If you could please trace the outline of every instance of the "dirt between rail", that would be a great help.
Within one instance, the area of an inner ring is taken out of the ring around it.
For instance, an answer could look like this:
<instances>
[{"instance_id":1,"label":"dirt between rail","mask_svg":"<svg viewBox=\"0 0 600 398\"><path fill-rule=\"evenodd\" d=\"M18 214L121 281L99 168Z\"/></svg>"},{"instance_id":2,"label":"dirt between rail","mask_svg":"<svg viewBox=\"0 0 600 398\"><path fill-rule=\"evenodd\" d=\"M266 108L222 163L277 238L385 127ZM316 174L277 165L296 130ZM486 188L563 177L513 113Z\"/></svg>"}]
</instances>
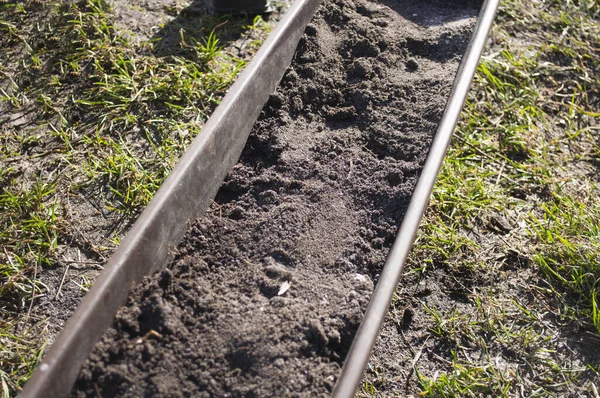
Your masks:
<instances>
[{"instance_id":1,"label":"dirt between rail","mask_svg":"<svg viewBox=\"0 0 600 398\"><path fill-rule=\"evenodd\" d=\"M440 118L461 56L466 47L480 2L334 0L325 2L299 44L298 51L277 92L268 101L238 164L226 179L209 213L194 223L180 247L177 259L166 269L137 287L81 372L72 396L258 397L327 396L331 392L409 200Z\"/></svg>"}]
</instances>

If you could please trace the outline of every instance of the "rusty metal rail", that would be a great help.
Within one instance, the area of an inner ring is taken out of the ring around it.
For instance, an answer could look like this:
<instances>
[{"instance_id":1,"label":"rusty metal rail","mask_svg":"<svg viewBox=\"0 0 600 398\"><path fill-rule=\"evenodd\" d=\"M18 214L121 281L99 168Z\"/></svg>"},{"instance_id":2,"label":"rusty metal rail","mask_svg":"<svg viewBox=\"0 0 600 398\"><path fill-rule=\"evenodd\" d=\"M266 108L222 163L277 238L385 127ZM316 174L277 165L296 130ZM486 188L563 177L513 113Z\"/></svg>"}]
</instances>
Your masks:
<instances>
[{"instance_id":1,"label":"rusty metal rail","mask_svg":"<svg viewBox=\"0 0 600 398\"><path fill-rule=\"evenodd\" d=\"M23 390L20 396L29 398L62 397L68 395L84 362L95 345L112 322L117 311L125 302L130 289L148 275L165 266L171 257L171 249L179 243L187 229L188 223L202 215L209 205L226 175L238 160L251 129L268 97L275 89L285 70L289 65L300 37L322 0L296 0L225 97L205 126L201 134L196 138L106 265L104 270L57 338L47 355ZM495 14L499 0L486 0L482 7L476 28L457 74L452 93L394 245L390 253L333 393L336 398L353 397L363 373L401 274L466 97Z\"/></svg>"}]
</instances>

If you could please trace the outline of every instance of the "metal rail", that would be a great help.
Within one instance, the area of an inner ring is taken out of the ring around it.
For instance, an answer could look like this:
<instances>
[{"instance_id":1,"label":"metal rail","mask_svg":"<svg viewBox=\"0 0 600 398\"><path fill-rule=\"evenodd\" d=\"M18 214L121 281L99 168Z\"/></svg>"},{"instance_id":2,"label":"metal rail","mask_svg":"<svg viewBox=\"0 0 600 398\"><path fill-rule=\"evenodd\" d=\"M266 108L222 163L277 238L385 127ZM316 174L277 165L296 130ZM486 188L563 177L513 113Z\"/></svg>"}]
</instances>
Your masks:
<instances>
[{"instance_id":1,"label":"metal rail","mask_svg":"<svg viewBox=\"0 0 600 398\"><path fill-rule=\"evenodd\" d=\"M146 276L165 266L171 256L171 249L178 244L187 230L188 222L201 216L210 204L227 173L237 162L252 127L269 96L275 89L290 63L300 38L322 0L296 0L229 91L206 124L201 133L192 143L164 183L130 230L126 238L107 263L103 272L75 311L20 395L25 398L46 398L67 396L73 385L85 360L105 331L111 324L117 311L125 302L131 288Z\"/></svg>"},{"instance_id":2,"label":"metal rail","mask_svg":"<svg viewBox=\"0 0 600 398\"><path fill-rule=\"evenodd\" d=\"M486 0L482 6L475 29L456 76L450 98L429 152L427 159L416 186L396 239L388 257L360 326L344 364L341 375L337 382L332 395L335 398L352 398L362 378L372 350L390 305L391 300L403 271L405 263L415 238L416 232L419 226L459 117L495 16L499 0Z\"/></svg>"},{"instance_id":3,"label":"metal rail","mask_svg":"<svg viewBox=\"0 0 600 398\"><path fill-rule=\"evenodd\" d=\"M84 361L113 319L117 311L124 303L131 288L146 276L165 266L171 256L170 249L178 244L186 231L188 222L198 217L206 210L225 176L237 161L253 125L269 95L274 91L283 73L289 64L301 34L322 0L296 0L210 118L203 130L182 157L176 167L131 229L127 237L108 262L103 272L77 309L22 392L21 397L60 397L68 395ZM486 0L482 7L475 30L458 71L449 101L395 242L392 248L332 395L337 398L354 396L403 270L405 263L466 97L496 11L499 0Z\"/></svg>"}]
</instances>

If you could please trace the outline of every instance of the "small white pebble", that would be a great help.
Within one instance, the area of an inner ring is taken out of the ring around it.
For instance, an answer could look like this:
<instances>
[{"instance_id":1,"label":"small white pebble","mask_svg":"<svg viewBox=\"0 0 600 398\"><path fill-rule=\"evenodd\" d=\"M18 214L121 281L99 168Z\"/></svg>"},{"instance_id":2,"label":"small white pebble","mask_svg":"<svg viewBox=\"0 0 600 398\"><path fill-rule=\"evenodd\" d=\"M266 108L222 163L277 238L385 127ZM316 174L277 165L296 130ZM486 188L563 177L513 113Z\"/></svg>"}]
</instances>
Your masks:
<instances>
[{"instance_id":1,"label":"small white pebble","mask_svg":"<svg viewBox=\"0 0 600 398\"><path fill-rule=\"evenodd\" d=\"M45 372L49 370L49 368L50 368L48 364L44 363L40 365L39 369L41 372Z\"/></svg>"},{"instance_id":2,"label":"small white pebble","mask_svg":"<svg viewBox=\"0 0 600 398\"><path fill-rule=\"evenodd\" d=\"M280 296L284 294L288 291L291 286L291 282L290 282L287 281L282 284L278 293L278 296Z\"/></svg>"}]
</instances>

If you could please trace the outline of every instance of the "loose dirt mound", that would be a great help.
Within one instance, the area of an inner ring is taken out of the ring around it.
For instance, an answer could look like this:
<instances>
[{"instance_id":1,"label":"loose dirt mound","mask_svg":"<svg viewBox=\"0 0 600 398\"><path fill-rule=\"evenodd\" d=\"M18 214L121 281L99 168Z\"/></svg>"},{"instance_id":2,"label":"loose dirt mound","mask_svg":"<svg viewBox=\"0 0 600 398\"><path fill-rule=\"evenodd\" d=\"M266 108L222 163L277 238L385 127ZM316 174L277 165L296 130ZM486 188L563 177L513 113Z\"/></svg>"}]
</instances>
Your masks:
<instances>
[{"instance_id":1,"label":"loose dirt mound","mask_svg":"<svg viewBox=\"0 0 600 398\"><path fill-rule=\"evenodd\" d=\"M471 32L478 4L396 1L375 2L338 0L326 2L307 31L277 93L273 95L256 125L240 161L221 188L212 210L192 226L173 265L138 287L82 370L73 396L135 396L327 396L332 389L409 200L446 101L456 69ZM282 285L291 284L285 293Z\"/></svg>"}]
</instances>

